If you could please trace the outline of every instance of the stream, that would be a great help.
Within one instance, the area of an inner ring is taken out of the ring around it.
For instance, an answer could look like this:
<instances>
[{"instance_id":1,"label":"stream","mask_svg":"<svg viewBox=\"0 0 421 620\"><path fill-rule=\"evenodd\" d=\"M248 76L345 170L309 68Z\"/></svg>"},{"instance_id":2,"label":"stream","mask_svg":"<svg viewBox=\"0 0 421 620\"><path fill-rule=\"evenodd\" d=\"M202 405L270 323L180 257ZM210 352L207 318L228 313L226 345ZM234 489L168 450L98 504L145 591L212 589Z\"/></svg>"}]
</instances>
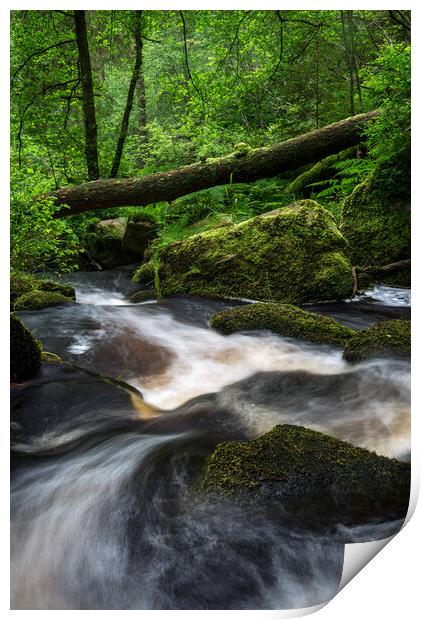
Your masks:
<instances>
[{"instance_id":1,"label":"stream","mask_svg":"<svg viewBox=\"0 0 421 620\"><path fill-rule=\"evenodd\" d=\"M44 348L76 366L63 368L44 366L36 378L12 389L12 484L11 557L12 609L285 609L312 606L329 600L335 594L341 578L345 543L381 539L399 530L402 522L374 523L361 527L342 526L321 534L292 527L264 506L250 507L201 499L192 491L204 461L217 442L253 439L280 423L301 424L387 456L410 460L410 363L383 358L351 365L341 359L341 350L324 345L312 345L263 331L221 336L207 326L212 312L242 303L180 297L157 302L129 303L134 288L127 268L114 271L69 274L64 279L76 287L77 303L18 314ZM410 290L379 286L353 300L306 305L307 309L332 316L349 326L360 330L379 320L410 317Z\"/></svg>"}]
</instances>

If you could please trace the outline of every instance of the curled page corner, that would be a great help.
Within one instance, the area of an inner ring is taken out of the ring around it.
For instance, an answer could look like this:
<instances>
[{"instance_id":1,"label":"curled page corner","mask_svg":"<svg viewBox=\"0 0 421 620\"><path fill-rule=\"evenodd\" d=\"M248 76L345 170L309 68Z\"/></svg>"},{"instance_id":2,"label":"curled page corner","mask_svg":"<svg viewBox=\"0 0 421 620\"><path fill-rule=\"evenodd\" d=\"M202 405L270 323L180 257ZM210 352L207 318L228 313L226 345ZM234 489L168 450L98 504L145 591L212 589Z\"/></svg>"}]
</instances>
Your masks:
<instances>
[{"instance_id":1,"label":"curled page corner","mask_svg":"<svg viewBox=\"0 0 421 620\"><path fill-rule=\"evenodd\" d=\"M340 584L339 584L337 593L341 591L387 544L393 539L396 534L393 535L381 540L357 543L349 543L345 544L343 569Z\"/></svg>"},{"instance_id":2,"label":"curled page corner","mask_svg":"<svg viewBox=\"0 0 421 620\"><path fill-rule=\"evenodd\" d=\"M338 593L388 544L392 539L402 531L410 520L414 512L418 500L419 492L419 482L416 476L412 475L410 499L406 516L401 528L388 537L374 541L349 543L345 544L344 555L344 560L341 580L337 592Z\"/></svg>"}]
</instances>

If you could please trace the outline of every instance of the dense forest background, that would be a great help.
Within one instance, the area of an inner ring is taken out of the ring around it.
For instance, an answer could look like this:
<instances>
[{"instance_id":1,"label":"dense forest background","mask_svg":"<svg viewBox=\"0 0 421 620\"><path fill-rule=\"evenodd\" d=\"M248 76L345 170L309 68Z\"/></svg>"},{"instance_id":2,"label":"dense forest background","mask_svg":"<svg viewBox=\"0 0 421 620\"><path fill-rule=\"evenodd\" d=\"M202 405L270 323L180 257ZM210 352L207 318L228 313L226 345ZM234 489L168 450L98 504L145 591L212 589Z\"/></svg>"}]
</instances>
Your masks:
<instances>
[{"instance_id":1,"label":"dense forest background","mask_svg":"<svg viewBox=\"0 0 421 620\"><path fill-rule=\"evenodd\" d=\"M143 212L158 225L158 247L229 220L237 222L301 196L313 197L339 218L342 201L374 169L380 167L388 193L403 195L409 193L410 121L410 11L67 11L20 11L11 12L11 262L13 270L71 270L80 265L78 256L93 225L101 219ZM231 153L239 143L253 148L279 142L356 114L379 108L379 116L367 127L365 144L329 161L329 174L314 176L294 186L293 181L305 171L299 170L248 186L230 185L198 193L188 199L151 205L144 209L129 208L91 213L53 220L54 204L50 197L38 198L57 188L99 178L138 177ZM260 199L266 193L271 195L270 202Z\"/></svg>"}]
</instances>

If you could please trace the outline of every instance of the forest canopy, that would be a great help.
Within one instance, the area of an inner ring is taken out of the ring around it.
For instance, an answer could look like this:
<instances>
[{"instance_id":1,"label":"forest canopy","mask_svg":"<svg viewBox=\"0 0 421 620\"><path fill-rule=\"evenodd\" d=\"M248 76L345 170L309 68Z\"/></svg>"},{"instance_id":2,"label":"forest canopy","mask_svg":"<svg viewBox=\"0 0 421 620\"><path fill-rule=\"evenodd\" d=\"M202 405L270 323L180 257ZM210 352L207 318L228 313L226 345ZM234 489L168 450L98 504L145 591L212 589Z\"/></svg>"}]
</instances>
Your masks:
<instances>
[{"instance_id":1,"label":"forest canopy","mask_svg":"<svg viewBox=\"0 0 421 620\"><path fill-rule=\"evenodd\" d=\"M307 193L338 216L342 200L379 165L390 192L409 193L410 119L410 11L316 10L311 11L201 10L78 11L22 10L11 13L11 202L12 268L22 270L73 269L92 222L122 214L111 209L60 220L53 219L54 200L45 195L59 188L96 179L139 177L226 155L240 145L252 149L280 142L360 113L380 109L380 114L365 128L366 139L360 147L337 157L329 165L333 172L325 178L319 176L308 183ZM158 202L142 210L157 222L160 245L205 229L222 220L240 221L264 211L262 203L234 183L194 197L180 205ZM292 182L305 168L260 184L270 190L278 202L290 203ZM128 207L123 215L127 217L140 210Z\"/></svg>"}]
</instances>

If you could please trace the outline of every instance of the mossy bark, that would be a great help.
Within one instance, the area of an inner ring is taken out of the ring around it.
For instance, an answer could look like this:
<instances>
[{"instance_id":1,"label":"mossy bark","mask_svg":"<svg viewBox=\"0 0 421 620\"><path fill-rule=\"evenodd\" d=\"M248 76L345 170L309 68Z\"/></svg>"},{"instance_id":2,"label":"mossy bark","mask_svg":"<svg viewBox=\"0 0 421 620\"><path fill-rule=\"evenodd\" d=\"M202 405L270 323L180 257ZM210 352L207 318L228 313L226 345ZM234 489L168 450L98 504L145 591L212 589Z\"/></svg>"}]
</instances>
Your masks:
<instances>
[{"instance_id":1,"label":"mossy bark","mask_svg":"<svg viewBox=\"0 0 421 620\"><path fill-rule=\"evenodd\" d=\"M218 185L242 182L250 182L258 179L273 177L285 171L299 168L360 143L365 124L376 115L376 111L352 117L281 143L248 151L233 154L207 162L189 165L172 171L153 174L138 178L119 180L100 180L76 186L62 188L51 194L57 206L68 205L68 209L58 210L56 217L66 216L94 209L124 206L142 206L161 201L170 201L187 194Z\"/></svg>"}]
</instances>

